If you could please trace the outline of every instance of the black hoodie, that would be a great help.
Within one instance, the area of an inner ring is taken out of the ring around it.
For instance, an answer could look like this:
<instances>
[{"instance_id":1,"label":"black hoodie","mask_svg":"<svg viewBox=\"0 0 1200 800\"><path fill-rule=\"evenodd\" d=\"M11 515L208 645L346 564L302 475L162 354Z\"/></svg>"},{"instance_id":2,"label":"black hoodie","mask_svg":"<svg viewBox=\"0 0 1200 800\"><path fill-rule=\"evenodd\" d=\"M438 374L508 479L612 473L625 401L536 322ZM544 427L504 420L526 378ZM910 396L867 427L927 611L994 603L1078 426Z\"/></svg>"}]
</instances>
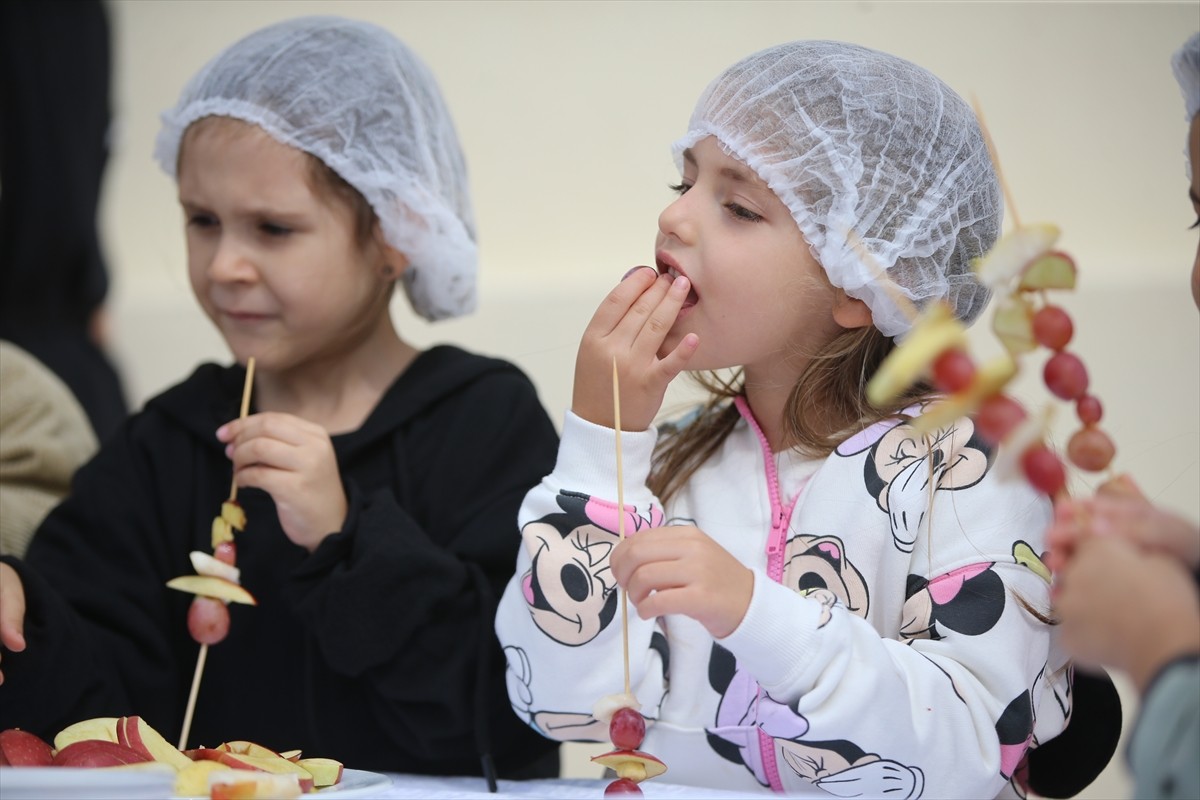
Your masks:
<instances>
[{"instance_id":1,"label":"black hoodie","mask_svg":"<svg viewBox=\"0 0 1200 800\"><path fill-rule=\"evenodd\" d=\"M269 495L255 488L238 491L249 522L235 543L242 584L257 597L257 607L232 605L229 637L209 649L188 747L240 740L341 760L350 768L436 774L480 774L480 755L490 750L501 776L554 772L556 743L538 737L512 713L504 684L505 663L492 628L496 600L513 571L520 540L516 515L524 494L553 468L558 438L527 377L511 364L443 346L422 353L396 381L358 431L332 437L349 504L346 524L310 554L285 538ZM25 652L3 653L0 728L20 727L49 738L70 723L97 716L140 715L173 743L178 739L199 647L189 636L185 619L193 596L164 587L169 578L192 573L189 550L211 552L210 525L230 491L232 470L214 431L238 414L245 369L205 364L185 381L148 402L76 477L71 496L49 516L33 539L24 563L6 557L22 577L26 593Z\"/></svg>"}]
</instances>

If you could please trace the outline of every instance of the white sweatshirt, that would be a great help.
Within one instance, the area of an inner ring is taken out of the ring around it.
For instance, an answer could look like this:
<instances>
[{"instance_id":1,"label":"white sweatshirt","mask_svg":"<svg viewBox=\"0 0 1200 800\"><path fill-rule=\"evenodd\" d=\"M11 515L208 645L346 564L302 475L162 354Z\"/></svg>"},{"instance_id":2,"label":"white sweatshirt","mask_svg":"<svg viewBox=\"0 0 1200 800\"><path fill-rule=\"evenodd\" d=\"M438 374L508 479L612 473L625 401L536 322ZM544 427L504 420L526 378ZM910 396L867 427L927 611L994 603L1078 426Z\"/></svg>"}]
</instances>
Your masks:
<instances>
[{"instance_id":1,"label":"white sweatshirt","mask_svg":"<svg viewBox=\"0 0 1200 800\"><path fill-rule=\"evenodd\" d=\"M1066 659L1054 645L1052 630L1026 609L1049 613L1049 574L1039 558L1051 504L1020 479L996 476L991 453L965 419L925 440L906 424L885 421L851 437L825 460L772 452L744 402L737 401L743 419L665 510L645 486L656 432L622 433L626 536L667 523L694 524L754 571L754 592L745 618L731 636L715 641L702 625L683 615L642 621L629 607L630 683L650 724L643 749L667 763L666 781L726 789L786 792L796 796L985 798L1012 794L1010 779L1026 751L1063 730L1070 708ZM498 611L496 630L507 655L509 695L517 714L550 738L607 742L607 726L591 717L594 702L624 689L621 612L607 560L617 533L615 432L567 414L555 470L527 495L519 516L524 545Z\"/></svg>"}]
</instances>

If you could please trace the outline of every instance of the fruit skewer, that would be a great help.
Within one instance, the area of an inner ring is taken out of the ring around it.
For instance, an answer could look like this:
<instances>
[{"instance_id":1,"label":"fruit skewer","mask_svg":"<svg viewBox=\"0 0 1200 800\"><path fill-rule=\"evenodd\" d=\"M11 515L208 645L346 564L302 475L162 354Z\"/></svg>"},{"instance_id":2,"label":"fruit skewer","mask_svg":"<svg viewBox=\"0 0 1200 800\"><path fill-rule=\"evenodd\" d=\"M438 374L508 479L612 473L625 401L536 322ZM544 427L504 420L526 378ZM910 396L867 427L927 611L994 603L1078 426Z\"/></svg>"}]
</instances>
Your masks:
<instances>
[{"instance_id":1,"label":"fruit skewer","mask_svg":"<svg viewBox=\"0 0 1200 800\"><path fill-rule=\"evenodd\" d=\"M214 519L212 527L213 557L199 551L191 553L192 563L198 574L178 577L168 582L168 587L196 594L188 613L188 630L200 646L181 730L178 749L185 751L209 646L223 640L228 633L230 622L227 602L255 605L257 601L239 584L240 574L235 565L236 555L233 532L244 530L246 519L237 498L236 475L232 480L229 498L222 503L221 514ZM248 414L253 381L255 361L252 356L247 363L239 419L244 419Z\"/></svg>"},{"instance_id":2,"label":"fruit skewer","mask_svg":"<svg viewBox=\"0 0 1200 800\"><path fill-rule=\"evenodd\" d=\"M637 783L667 771L664 763L653 755L637 750L644 738L646 727L645 720L638 709L640 705L631 690L628 624L628 602L626 592L621 591L621 619L623 648L624 694L602 698L594 714L600 720L609 715L609 738L616 749L593 757L592 761L614 770L619 777L606 787L604 796L643 796ZM613 358L613 397L617 482L618 538L622 543L625 538L625 515L621 436L620 397L617 361Z\"/></svg>"}]
</instances>

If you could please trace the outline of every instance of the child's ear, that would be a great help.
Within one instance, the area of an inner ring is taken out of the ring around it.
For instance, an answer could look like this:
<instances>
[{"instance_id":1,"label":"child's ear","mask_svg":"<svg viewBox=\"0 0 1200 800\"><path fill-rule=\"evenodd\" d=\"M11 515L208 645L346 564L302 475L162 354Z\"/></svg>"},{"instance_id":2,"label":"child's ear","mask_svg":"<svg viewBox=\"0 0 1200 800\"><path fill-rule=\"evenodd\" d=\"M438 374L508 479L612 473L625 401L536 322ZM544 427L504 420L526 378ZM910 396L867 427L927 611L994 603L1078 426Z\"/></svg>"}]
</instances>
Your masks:
<instances>
[{"instance_id":1,"label":"child's ear","mask_svg":"<svg viewBox=\"0 0 1200 800\"><path fill-rule=\"evenodd\" d=\"M410 264L409 259L405 254L388 244L378 223L374 230L374 242L376 246L381 264L380 269L381 274L384 279L394 281L400 277Z\"/></svg>"},{"instance_id":2,"label":"child's ear","mask_svg":"<svg viewBox=\"0 0 1200 800\"><path fill-rule=\"evenodd\" d=\"M870 309L864 301L851 297L842 288L835 288L833 315L834 320L844 329L856 329L869 326L873 323Z\"/></svg>"}]
</instances>

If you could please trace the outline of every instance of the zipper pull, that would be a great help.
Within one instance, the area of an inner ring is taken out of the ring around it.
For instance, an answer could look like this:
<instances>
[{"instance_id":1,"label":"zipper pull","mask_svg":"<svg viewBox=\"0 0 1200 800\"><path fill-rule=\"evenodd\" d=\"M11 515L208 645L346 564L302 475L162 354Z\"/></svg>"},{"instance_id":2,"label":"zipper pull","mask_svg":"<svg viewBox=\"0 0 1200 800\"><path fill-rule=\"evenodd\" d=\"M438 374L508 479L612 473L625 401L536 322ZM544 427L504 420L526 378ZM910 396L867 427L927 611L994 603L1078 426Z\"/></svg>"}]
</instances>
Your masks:
<instances>
[{"instance_id":1,"label":"zipper pull","mask_svg":"<svg viewBox=\"0 0 1200 800\"><path fill-rule=\"evenodd\" d=\"M776 555L782 551L784 542L784 533L785 515L783 509L776 509L774 518L768 543L767 553L770 557Z\"/></svg>"}]
</instances>

